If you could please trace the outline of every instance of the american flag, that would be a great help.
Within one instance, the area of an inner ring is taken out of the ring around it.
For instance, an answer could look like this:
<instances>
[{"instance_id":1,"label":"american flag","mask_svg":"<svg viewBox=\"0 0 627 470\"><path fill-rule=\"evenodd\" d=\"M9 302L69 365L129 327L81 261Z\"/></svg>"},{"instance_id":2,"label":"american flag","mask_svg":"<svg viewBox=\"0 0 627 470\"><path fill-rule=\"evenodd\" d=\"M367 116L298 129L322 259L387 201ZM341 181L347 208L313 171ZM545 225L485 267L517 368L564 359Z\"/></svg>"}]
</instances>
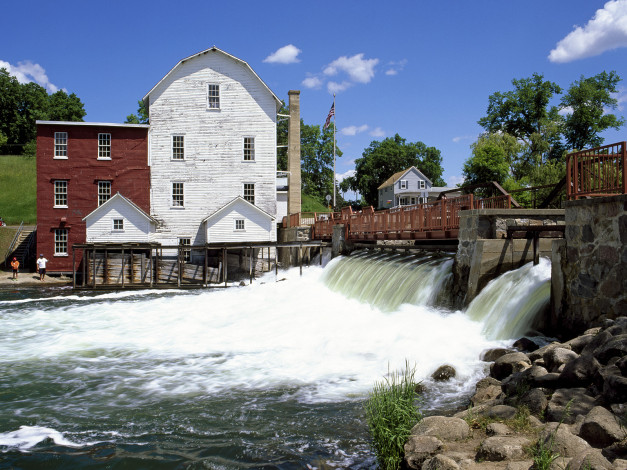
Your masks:
<instances>
[{"instance_id":1,"label":"american flag","mask_svg":"<svg viewBox=\"0 0 627 470\"><path fill-rule=\"evenodd\" d=\"M333 103L331 108L326 119L325 123L323 127L323 130L325 130L329 127L331 119L335 114L334 107L334 103Z\"/></svg>"}]
</instances>

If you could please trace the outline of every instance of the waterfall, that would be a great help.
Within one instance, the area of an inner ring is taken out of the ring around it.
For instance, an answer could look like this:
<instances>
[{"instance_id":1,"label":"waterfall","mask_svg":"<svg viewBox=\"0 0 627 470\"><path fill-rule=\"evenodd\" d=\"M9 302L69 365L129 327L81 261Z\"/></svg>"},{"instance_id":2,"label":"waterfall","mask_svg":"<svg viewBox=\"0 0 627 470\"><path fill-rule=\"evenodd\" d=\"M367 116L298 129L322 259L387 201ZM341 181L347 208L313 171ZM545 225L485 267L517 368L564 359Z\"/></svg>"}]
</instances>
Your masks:
<instances>
[{"instance_id":1,"label":"waterfall","mask_svg":"<svg viewBox=\"0 0 627 470\"><path fill-rule=\"evenodd\" d=\"M510 339L519 338L530 330L538 313L542 312L548 305L550 300L550 284L551 268L550 261L546 258L541 258L539 264L535 266L529 263L520 268L503 274L489 283L470 304L467 309L467 315L472 319L483 323L483 333L490 339Z\"/></svg>"},{"instance_id":2,"label":"waterfall","mask_svg":"<svg viewBox=\"0 0 627 470\"><path fill-rule=\"evenodd\" d=\"M453 261L451 256L431 255L421 255L379 252L374 254L363 251L348 257L341 257L328 264L322 279L330 289L351 298L374 305L383 311L394 311L402 304L422 305L426 306L433 305L445 284L452 277L451 270Z\"/></svg>"}]
</instances>

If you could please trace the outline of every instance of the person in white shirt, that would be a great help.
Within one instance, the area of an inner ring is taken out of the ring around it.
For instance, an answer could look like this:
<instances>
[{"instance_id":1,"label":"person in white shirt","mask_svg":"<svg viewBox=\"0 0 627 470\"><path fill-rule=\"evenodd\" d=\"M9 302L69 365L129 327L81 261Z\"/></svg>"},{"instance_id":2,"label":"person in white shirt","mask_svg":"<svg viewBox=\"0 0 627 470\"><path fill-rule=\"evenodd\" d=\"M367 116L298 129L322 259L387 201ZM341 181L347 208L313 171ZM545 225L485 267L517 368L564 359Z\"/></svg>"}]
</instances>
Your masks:
<instances>
[{"instance_id":1,"label":"person in white shirt","mask_svg":"<svg viewBox=\"0 0 627 470\"><path fill-rule=\"evenodd\" d=\"M41 256L37 259L37 265L40 276L40 281L43 281L45 277L46 271L46 265L48 261L44 256L43 253L39 255Z\"/></svg>"}]
</instances>

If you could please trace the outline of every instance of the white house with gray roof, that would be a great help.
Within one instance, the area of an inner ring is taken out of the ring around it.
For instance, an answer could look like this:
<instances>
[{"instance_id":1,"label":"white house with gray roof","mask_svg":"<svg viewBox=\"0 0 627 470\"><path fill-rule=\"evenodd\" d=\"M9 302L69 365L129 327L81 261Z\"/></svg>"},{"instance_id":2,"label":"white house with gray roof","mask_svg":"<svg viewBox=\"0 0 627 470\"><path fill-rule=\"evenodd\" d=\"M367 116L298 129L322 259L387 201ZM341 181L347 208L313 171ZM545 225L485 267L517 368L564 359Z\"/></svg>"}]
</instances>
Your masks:
<instances>
[{"instance_id":1,"label":"white house with gray roof","mask_svg":"<svg viewBox=\"0 0 627 470\"><path fill-rule=\"evenodd\" d=\"M378 204L377 209L388 209L393 207L417 204L427 202L432 185L432 182L421 172L416 167L412 167L394 174L378 187Z\"/></svg>"}]
</instances>

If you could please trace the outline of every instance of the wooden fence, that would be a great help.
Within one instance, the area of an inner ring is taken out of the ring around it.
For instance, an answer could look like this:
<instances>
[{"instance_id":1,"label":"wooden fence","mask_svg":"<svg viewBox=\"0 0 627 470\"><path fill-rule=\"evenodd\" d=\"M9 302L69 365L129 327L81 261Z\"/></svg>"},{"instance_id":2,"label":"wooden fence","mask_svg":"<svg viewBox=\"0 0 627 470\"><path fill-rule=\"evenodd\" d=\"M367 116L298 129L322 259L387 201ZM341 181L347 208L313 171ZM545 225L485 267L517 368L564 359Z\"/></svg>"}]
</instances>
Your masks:
<instances>
[{"instance_id":1,"label":"wooden fence","mask_svg":"<svg viewBox=\"0 0 627 470\"><path fill-rule=\"evenodd\" d=\"M620 194L627 194L626 143L621 142L573 153L567 155L566 187L568 199L575 199L592 196L608 196Z\"/></svg>"}]
</instances>

